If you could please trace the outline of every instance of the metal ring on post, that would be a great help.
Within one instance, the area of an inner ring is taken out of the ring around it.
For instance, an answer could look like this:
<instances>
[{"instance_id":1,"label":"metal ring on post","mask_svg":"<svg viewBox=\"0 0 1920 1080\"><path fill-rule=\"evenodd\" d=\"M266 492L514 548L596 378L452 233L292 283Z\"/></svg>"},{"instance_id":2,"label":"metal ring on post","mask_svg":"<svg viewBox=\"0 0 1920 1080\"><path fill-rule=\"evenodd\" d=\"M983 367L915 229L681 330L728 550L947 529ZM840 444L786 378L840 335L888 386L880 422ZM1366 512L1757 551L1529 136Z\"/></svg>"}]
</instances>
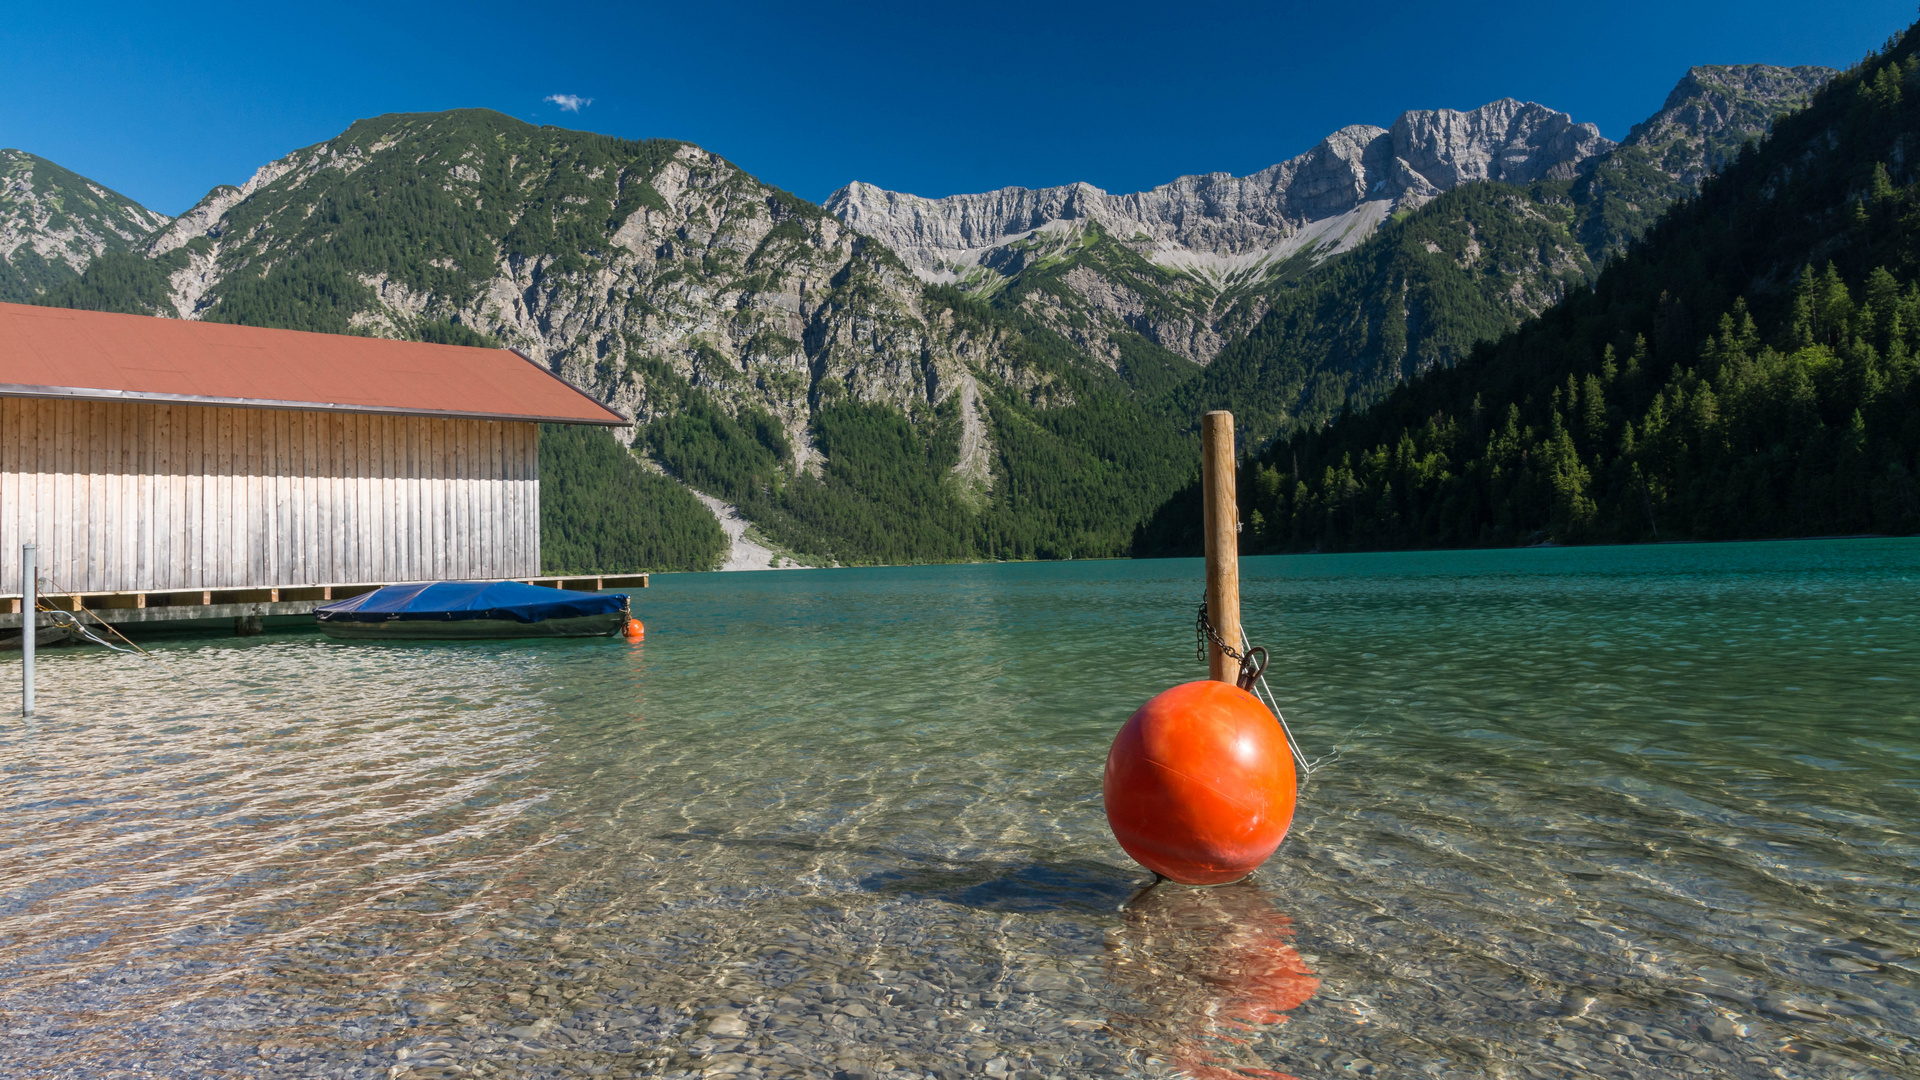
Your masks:
<instances>
[{"instance_id":1,"label":"metal ring on post","mask_svg":"<svg viewBox=\"0 0 1920 1080\"><path fill-rule=\"evenodd\" d=\"M1241 662L1241 670L1237 684L1241 689L1251 691L1254 685L1264 673L1268 665L1268 652L1263 646L1253 646L1247 650ZM1256 665L1255 654L1259 655Z\"/></svg>"}]
</instances>

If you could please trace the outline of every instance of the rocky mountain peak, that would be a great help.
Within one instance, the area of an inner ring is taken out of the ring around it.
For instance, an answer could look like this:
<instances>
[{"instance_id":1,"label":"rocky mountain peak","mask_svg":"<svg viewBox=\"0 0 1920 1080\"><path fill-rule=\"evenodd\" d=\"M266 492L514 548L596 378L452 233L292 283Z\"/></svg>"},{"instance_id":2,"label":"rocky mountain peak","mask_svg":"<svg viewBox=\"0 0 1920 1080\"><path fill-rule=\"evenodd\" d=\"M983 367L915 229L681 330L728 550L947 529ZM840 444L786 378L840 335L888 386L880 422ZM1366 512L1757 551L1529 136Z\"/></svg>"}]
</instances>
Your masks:
<instances>
[{"instance_id":1,"label":"rocky mountain peak","mask_svg":"<svg viewBox=\"0 0 1920 1080\"><path fill-rule=\"evenodd\" d=\"M1746 140L1769 129L1775 116L1805 107L1817 90L1838 73L1835 69L1817 66L1786 67L1753 64L1692 67L1673 89L1658 113L1632 128L1623 145L1647 150L1664 171L1691 186L1737 154Z\"/></svg>"},{"instance_id":2,"label":"rocky mountain peak","mask_svg":"<svg viewBox=\"0 0 1920 1080\"><path fill-rule=\"evenodd\" d=\"M0 149L0 300L17 301L32 299L49 287L78 275L103 252L128 250L168 223L168 218L52 162L17 149Z\"/></svg>"},{"instance_id":3,"label":"rocky mountain peak","mask_svg":"<svg viewBox=\"0 0 1920 1080\"><path fill-rule=\"evenodd\" d=\"M789 467L817 473L822 466L808 427L816 408L839 401L885 404L918 416L945 406L964 435L957 473L968 484L985 485L989 454L976 387L951 338L922 311L922 285L889 253L816 207L762 183L722 158L686 142L630 140L526 123L483 109L394 115L359 121L342 134L264 165L241 186L220 185L144 246L146 287L111 300L149 313L399 337L480 336L517 348L643 424L698 399L778 427ZM321 299L289 306L288 295Z\"/></svg>"},{"instance_id":4,"label":"rocky mountain peak","mask_svg":"<svg viewBox=\"0 0 1920 1080\"><path fill-rule=\"evenodd\" d=\"M1387 135L1395 161L1403 162L1438 192L1460 184L1480 180L1528 183L1543 179L1571 177L1587 162L1615 147L1592 123L1575 123L1569 115L1538 104L1507 98L1470 111L1424 110L1404 112Z\"/></svg>"},{"instance_id":5,"label":"rocky mountain peak","mask_svg":"<svg viewBox=\"0 0 1920 1080\"><path fill-rule=\"evenodd\" d=\"M1400 206L1415 206L1459 184L1479 179L1524 182L1568 175L1615 146L1593 126L1541 105L1503 99L1473 110L1424 110L1405 112L1390 129L1358 124L1340 129L1295 158L1243 177L1222 173L1185 176L1146 192L1114 195L1085 182L1043 189L1014 188L929 199L855 181L832 195L826 208L856 230L886 242L926 281L955 281L1004 260L993 253L1065 224L1090 221L1160 265L1218 276L1281 260L1310 247L1320 258L1351 247Z\"/></svg>"}]
</instances>

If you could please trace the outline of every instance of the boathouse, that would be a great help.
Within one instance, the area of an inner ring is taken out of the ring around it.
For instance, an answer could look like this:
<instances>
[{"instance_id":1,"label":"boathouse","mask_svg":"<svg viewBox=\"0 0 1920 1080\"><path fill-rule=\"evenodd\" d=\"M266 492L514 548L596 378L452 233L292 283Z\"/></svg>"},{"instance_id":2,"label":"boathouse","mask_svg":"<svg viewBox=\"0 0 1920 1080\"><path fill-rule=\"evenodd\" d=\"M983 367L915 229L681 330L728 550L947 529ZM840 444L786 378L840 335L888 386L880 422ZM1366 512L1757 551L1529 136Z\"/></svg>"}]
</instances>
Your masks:
<instances>
[{"instance_id":1,"label":"boathouse","mask_svg":"<svg viewBox=\"0 0 1920 1080\"><path fill-rule=\"evenodd\" d=\"M387 583L431 580L540 579L538 423L620 426L630 422L516 351L303 332L0 303L0 626L19 626L23 543L37 544L41 592L62 606L113 610L120 621L292 614ZM566 584L597 589L608 581L590 579Z\"/></svg>"}]
</instances>

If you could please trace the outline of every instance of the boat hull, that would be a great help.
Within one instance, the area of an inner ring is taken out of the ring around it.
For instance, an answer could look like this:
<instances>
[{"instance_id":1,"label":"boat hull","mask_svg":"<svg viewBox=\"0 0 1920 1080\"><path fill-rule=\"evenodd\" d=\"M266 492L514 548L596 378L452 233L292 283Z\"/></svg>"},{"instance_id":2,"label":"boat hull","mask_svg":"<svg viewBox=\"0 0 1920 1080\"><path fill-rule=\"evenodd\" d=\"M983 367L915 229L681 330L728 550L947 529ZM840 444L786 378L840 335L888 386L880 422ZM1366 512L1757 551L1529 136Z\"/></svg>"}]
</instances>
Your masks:
<instances>
[{"instance_id":1,"label":"boat hull","mask_svg":"<svg viewBox=\"0 0 1920 1080\"><path fill-rule=\"evenodd\" d=\"M346 640L455 640L610 636L620 632L629 617L624 611L578 617L546 619L532 623L500 619L391 619L374 622L328 620L319 622L319 629L329 637Z\"/></svg>"}]
</instances>

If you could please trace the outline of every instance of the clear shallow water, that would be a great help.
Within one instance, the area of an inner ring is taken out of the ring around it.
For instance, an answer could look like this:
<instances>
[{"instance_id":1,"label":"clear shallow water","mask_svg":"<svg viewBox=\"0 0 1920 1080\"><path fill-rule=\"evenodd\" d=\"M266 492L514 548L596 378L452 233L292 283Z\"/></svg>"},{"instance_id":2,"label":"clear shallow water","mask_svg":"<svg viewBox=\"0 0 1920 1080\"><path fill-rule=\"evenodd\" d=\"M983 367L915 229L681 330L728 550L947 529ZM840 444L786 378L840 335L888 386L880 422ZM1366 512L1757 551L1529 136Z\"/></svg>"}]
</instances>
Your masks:
<instances>
[{"instance_id":1,"label":"clear shallow water","mask_svg":"<svg viewBox=\"0 0 1920 1080\"><path fill-rule=\"evenodd\" d=\"M1089 1075L1906 1076L1920 1062L1920 542L1849 542L1252 559L1242 564L1248 626L1275 653L1274 688L1310 755L1325 754L1282 852L1250 882L1205 891L1146 884L1104 828L1099 773L1112 732L1152 692L1203 674L1191 651L1198 562L1162 561L666 576L640 598L648 641L376 646L335 644L307 633L162 645L158 664L102 651L43 653L40 718L0 724L0 1076Z\"/></svg>"}]
</instances>

